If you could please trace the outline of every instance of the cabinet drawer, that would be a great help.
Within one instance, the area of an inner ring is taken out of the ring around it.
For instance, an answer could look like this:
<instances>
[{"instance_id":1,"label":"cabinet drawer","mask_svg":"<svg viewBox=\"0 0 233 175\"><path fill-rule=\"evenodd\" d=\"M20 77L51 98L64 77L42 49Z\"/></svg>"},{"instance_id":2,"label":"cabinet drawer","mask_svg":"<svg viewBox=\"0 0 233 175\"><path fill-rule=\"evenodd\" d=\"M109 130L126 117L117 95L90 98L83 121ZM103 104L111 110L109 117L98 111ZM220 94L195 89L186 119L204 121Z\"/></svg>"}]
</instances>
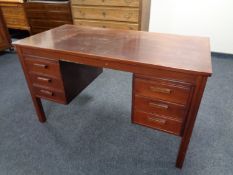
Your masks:
<instances>
[{"instance_id":1,"label":"cabinet drawer","mask_svg":"<svg viewBox=\"0 0 233 175\"><path fill-rule=\"evenodd\" d=\"M15 16L19 17L22 16L24 17L25 16L24 9L24 8L18 5L14 5L16 6L5 6L1 7L4 17Z\"/></svg>"},{"instance_id":2,"label":"cabinet drawer","mask_svg":"<svg viewBox=\"0 0 233 175\"><path fill-rule=\"evenodd\" d=\"M28 25L26 19L22 18L20 18L8 17L6 21L6 23L8 27L11 26L23 26L28 27Z\"/></svg>"},{"instance_id":3,"label":"cabinet drawer","mask_svg":"<svg viewBox=\"0 0 233 175\"><path fill-rule=\"evenodd\" d=\"M145 126L160 130L177 135L181 135L182 127L182 122L180 122L172 120L155 115L150 114L142 112L136 111L134 111L134 115L132 119L132 122L135 123Z\"/></svg>"},{"instance_id":4,"label":"cabinet drawer","mask_svg":"<svg viewBox=\"0 0 233 175\"><path fill-rule=\"evenodd\" d=\"M45 22L47 19L54 20L67 21L65 20L71 21L72 17L71 19L71 14L68 12L56 12L50 11L52 12L42 11L27 11L27 17L33 19L43 19Z\"/></svg>"},{"instance_id":5,"label":"cabinet drawer","mask_svg":"<svg viewBox=\"0 0 233 175\"><path fill-rule=\"evenodd\" d=\"M78 19L74 20L74 22L75 25L88 26L96 27L109 28L119 29L132 30L138 30L139 26L137 23L133 24L134 23L119 22L115 22L103 21L87 20L81 20Z\"/></svg>"},{"instance_id":6,"label":"cabinet drawer","mask_svg":"<svg viewBox=\"0 0 233 175\"><path fill-rule=\"evenodd\" d=\"M68 23L70 23L66 21L52 20L36 19L30 19L30 25L32 25L34 27L45 27L54 28ZM70 22L71 24L71 21Z\"/></svg>"},{"instance_id":7,"label":"cabinet drawer","mask_svg":"<svg viewBox=\"0 0 233 175\"><path fill-rule=\"evenodd\" d=\"M73 16L74 18L85 19L91 19L104 20L121 21L134 22L138 22L139 18L139 9L130 8L126 8L102 7L89 7L73 6Z\"/></svg>"},{"instance_id":8,"label":"cabinet drawer","mask_svg":"<svg viewBox=\"0 0 233 175\"><path fill-rule=\"evenodd\" d=\"M51 0L50 2L52 3L48 3L34 2L29 2L25 3L25 6L27 10L28 12L28 10L33 11L47 11L64 12L69 12L70 10L70 4L67 2L53 3Z\"/></svg>"},{"instance_id":9,"label":"cabinet drawer","mask_svg":"<svg viewBox=\"0 0 233 175\"><path fill-rule=\"evenodd\" d=\"M70 2L74 5L88 5L105 6L124 6L135 7L139 7L139 0L73 0Z\"/></svg>"},{"instance_id":10,"label":"cabinet drawer","mask_svg":"<svg viewBox=\"0 0 233 175\"><path fill-rule=\"evenodd\" d=\"M62 103L66 103L65 93L62 91L57 91L49 89L42 87L37 86L33 86L33 90L36 96L42 98L43 98L57 102Z\"/></svg>"},{"instance_id":11,"label":"cabinet drawer","mask_svg":"<svg viewBox=\"0 0 233 175\"><path fill-rule=\"evenodd\" d=\"M48 76L42 74L41 76L41 74L29 73L30 79L32 84L35 85L39 85L39 86L51 88L56 90L60 90L60 91L64 90L63 83L61 79L56 78Z\"/></svg>"},{"instance_id":12,"label":"cabinet drawer","mask_svg":"<svg viewBox=\"0 0 233 175\"><path fill-rule=\"evenodd\" d=\"M137 78L134 79L135 90L135 94L151 98L160 99L166 101L175 103L183 105L187 105L187 102L190 95L191 89L191 87L189 86L184 86L182 85L169 82L165 82L155 81Z\"/></svg>"},{"instance_id":13,"label":"cabinet drawer","mask_svg":"<svg viewBox=\"0 0 233 175\"><path fill-rule=\"evenodd\" d=\"M31 72L42 74L59 78L61 77L60 74L60 67L58 61L51 60L43 58L38 58L31 56L25 56L25 60L26 66L28 71Z\"/></svg>"},{"instance_id":14,"label":"cabinet drawer","mask_svg":"<svg viewBox=\"0 0 233 175\"><path fill-rule=\"evenodd\" d=\"M144 111L144 112L162 116L169 118L173 118L175 120L179 121L183 121L185 114L185 107L181 105L176 105L171 103L163 102L165 101L154 100L147 98L135 95L134 102L134 106L135 110Z\"/></svg>"}]
</instances>

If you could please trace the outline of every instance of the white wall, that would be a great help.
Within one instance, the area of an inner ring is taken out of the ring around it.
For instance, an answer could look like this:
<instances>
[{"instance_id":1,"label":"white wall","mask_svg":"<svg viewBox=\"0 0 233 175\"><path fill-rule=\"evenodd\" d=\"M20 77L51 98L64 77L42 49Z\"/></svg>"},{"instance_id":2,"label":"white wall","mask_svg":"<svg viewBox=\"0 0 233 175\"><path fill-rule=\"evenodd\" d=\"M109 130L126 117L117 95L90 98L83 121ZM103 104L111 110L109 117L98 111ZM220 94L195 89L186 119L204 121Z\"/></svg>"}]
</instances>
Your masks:
<instances>
[{"instance_id":1,"label":"white wall","mask_svg":"<svg viewBox=\"0 0 233 175\"><path fill-rule=\"evenodd\" d=\"M216 52L220 52L233 54L233 0L152 0L151 10L150 27L150 31L166 33L170 33L186 35L193 35L206 36L210 37L211 43L211 50Z\"/></svg>"}]
</instances>

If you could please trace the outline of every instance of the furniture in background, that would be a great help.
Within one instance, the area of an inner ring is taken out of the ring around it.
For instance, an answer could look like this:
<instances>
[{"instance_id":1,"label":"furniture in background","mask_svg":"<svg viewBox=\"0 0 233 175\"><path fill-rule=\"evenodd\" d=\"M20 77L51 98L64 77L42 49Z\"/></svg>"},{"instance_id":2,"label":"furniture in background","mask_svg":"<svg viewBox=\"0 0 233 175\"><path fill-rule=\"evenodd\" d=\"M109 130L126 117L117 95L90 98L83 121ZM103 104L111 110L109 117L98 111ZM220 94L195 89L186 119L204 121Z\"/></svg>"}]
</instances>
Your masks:
<instances>
[{"instance_id":1,"label":"furniture in background","mask_svg":"<svg viewBox=\"0 0 233 175\"><path fill-rule=\"evenodd\" d=\"M31 34L35 34L60 26L64 24L72 24L72 17L71 12L70 5L69 1L65 0L56 0L50 1L40 0L28 0L25 4L25 8L30 26L31 28Z\"/></svg>"},{"instance_id":2,"label":"furniture in background","mask_svg":"<svg viewBox=\"0 0 233 175\"><path fill-rule=\"evenodd\" d=\"M208 77L212 74L209 38L181 36L124 30L117 30L86 27L80 27L72 25L65 25L46 32L18 41L14 43L22 65L31 95L38 117L41 122L45 122L46 119L41 102L41 98L49 100L59 103L66 104L92 81L102 71L101 67L125 71L133 73L132 110L132 122L141 125L176 135L182 138L176 164L177 167L182 167L193 129L199 107ZM73 88L71 99L68 87ZM87 65L86 69L82 69L83 65Z\"/></svg>"},{"instance_id":3,"label":"furniture in background","mask_svg":"<svg viewBox=\"0 0 233 175\"><path fill-rule=\"evenodd\" d=\"M14 29L26 30L30 32L30 27L28 23L24 7L24 1L22 0L0 0L0 7L2 10L3 14L7 27L7 28Z\"/></svg>"},{"instance_id":4,"label":"furniture in background","mask_svg":"<svg viewBox=\"0 0 233 175\"><path fill-rule=\"evenodd\" d=\"M11 41L10 36L8 32L8 29L7 29L5 21L3 17L1 9L0 10L0 27L1 25L0 30L0 51L4 50L8 48L11 49L12 45L11 47Z\"/></svg>"},{"instance_id":5,"label":"furniture in background","mask_svg":"<svg viewBox=\"0 0 233 175\"><path fill-rule=\"evenodd\" d=\"M73 18L73 23L76 25L80 25L97 27L110 28L122 29L137 30L141 30L148 31L149 26L150 6L150 0L71 0L71 6Z\"/></svg>"}]
</instances>

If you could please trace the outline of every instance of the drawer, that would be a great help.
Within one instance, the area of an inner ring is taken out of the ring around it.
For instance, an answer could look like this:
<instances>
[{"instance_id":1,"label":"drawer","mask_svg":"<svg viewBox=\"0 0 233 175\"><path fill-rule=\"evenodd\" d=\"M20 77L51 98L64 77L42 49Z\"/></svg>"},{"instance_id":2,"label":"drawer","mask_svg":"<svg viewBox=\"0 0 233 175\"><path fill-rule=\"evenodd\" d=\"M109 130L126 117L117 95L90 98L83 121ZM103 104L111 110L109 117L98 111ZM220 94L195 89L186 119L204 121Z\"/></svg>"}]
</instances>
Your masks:
<instances>
[{"instance_id":1,"label":"drawer","mask_svg":"<svg viewBox=\"0 0 233 175\"><path fill-rule=\"evenodd\" d=\"M88 20L81 20L78 19L74 20L74 22L75 25L88 26L96 27L109 28L119 29L132 30L137 30L139 29L139 25L136 23L117 22L102 21Z\"/></svg>"},{"instance_id":2,"label":"drawer","mask_svg":"<svg viewBox=\"0 0 233 175\"><path fill-rule=\"evenodd\" d=\"M32 84L34 85L38 85L44 87L53 88L51 89L62 90L63 92L64 88L63 83L61 79L56 78L47 76L42 74L41 76L41 74L29 73L30 79Z\"/></svg>"},{"instance_id":3,"label":"drawer","mask_svg":"<svg viewBox=\"0 0 233 175\"><path fill-rule=\"evenodd\" d=\"M153 114L163 116L167 118L172 118L175 120L179 121L183 121L183 120L185 116L185 112L186 110L184 106L165 102L164 101L154 100L147 98L135 95L134 102L134 108L135 110L144 111L144 112Z\"/></svg>"},{"instance_id":4,"label":"drawer","mask_svg":"<svg viewBox=\"0 0 233 175\"><path fill-rule=\"evenodd\" d=\"M66 100L64 91L57 91L45 88L46 87L34 86L33 85L33 90L36 96L42 98L50 100L61 103L66 103Z\"/></svg>"},{"instance_id":5,"label":"drawer","mask_svg":"<svg viewBox=\"0 0 233 175\"><path fill-rule=\"evenodd\" d=\"M71 15L69 12L56 12L50 11L52 12L35 11L28 11L27 13L27 17L30 18L35 19L39 19L48 20L46 19L55 20L63 20L61 21L66 20L64 21L68 20L70 21L72 20Z\"/></svg>"},{"instance_id":6,"label":"drawer","mask_svg":"<svg viewBox=\"0 0 233 175\"><path fill-rule=\"evenodd\" d=\"M124 6L135 7L139 7L139 0L73 0L71 1L72 5L87 5L104 6Z\"/></svg>"},{"instance_id":7,"label":"drawer","mask_svg":"<svg viewBox=\"0 0 233 175\"><path fill-rule=\"evenodd\" d=\"M61 76L60 71L60 67L58 61L50 60L48 59L31 56L25 56L25 61L27 69L29 72L30 73L32 72L41 74L51 76L56 77L60 79Z\"/></svg>"},{"instance_id":8,"label":"drawer","mask_svg":"<svg viewBox=\"0 0 233 175\"><path fill-rule=\"evenodd\" d=\"M154 81L145 79L135 78L134 81L134 86L135 91L134 91L136 95L139 95L151 98L159 99L162 100L179 104L183 105L187 105L188 100L190 95L191 89L191 87L187 85L187 86L182 85L167 81Z\"/></svg>"},{"instance_id":9,"label":"drawer","mask_svg":"<svg viewBox=\"0 0 233 175\"><path fill-rule=\"evenodd\" d=\"M4 17L13 16L18 16L16 17L20 16L24 16L25 15L24 10L24 8L20 6L16 5L17 6L11 6L7 7L5 6L1 7Z\"/></svg>"},{"instance_id":10,"label":"drawer","mask_svg":"<svg viewBox=\"0 0 233 175\"><path fill-rule=\"evenodd\" d=\"M89 7L73 6L72 8L73 12L73 16L74 18L85 19L107 20L116 21L117 21L138 22L139 18L139 9L131 8L121 8L115 7L117 8L111 7Z\"/></svg>"},{"instance_id":11,"label":"drawer","mask_svg":"<svg viewBox=\"0 0 233 175\"><path fill-rule=\"evenodd\" d=\"M34 2L29 2L25 3L26 10L29 11L48 11L65 12L69 12L70 10L70 4L68 2L64 2L54 3L53 2L49 3L42 3L38 2L40 3Z\"/></svg>"},{"instance_id":12,"label":"drawer","mask_svg":"<svg viewBox=\"0 0 233 175\"><path fill-rule=\"evenodd\" d=\"M151 128L160 130L177 135L181 135L182 127L182 122L180 122L172 120L155 115L150 114L142 112L136 111L134 111L134 115L132 119L132 122L138 124L149 127Z\"/></svg>"},{"instance_id":13,"label":"drawer","mask_svg":"<svg viewBox=\"0 0 233 175\"><path fill-rule=\"evenodd\" d=\"M22 18L20 18L8 17L6 21L6 23L8 27L11 26L21 26L28 27L28 25L26 19Z\"/></svg>"},{"instance_id":14,"label":"drawer","mask_svg":"<svg viewBox=\"0 0 233 175\"><path fill-rule=\"evenodd\" d=\"M52 20L48 19L50 20L40 19L28 19L31 21L29 21L31 26L36 27L45 27L54 28L65 24L72 23L72 21L68 22L66 21Z\"/></svg>"}]
</instances>

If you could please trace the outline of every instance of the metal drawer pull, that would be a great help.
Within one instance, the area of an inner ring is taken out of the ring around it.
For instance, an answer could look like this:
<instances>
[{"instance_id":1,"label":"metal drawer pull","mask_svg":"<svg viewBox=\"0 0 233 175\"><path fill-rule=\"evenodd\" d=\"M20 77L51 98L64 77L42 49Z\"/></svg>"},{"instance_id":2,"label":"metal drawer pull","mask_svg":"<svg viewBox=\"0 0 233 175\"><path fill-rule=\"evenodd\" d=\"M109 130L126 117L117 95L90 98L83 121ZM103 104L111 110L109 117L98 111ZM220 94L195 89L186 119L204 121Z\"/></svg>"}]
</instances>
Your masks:
<instances>
[{"instance_id":1,"label":"metal drawer pull","mask_svg":"<svg viewBox=\"0 0 233 175\"><path fill-rule=\"evenodd\" d=\"M168 105L164 104L150 103L149 102L149 106L157 108L166 109L166 110L170 107Z\"/></svg>"},{"instance_id":2,"label":"metal drawer pull","mask_svg":"<svg viewBox=\"0 0 233 175\"><path fill-rule=\"evenodd\" d=\"M35 63L35 64L32 65L43 68L48 68L48 65Z\"/></svg>"},{"instance_id":3,"label":"metal drawer pull","mask_svg":"<svg viewBox=\"0 0 233 175\"><path fill-rule=\"evenodd\" d=\"M150 121L162 124L165 124L166 122L166 120L152 117L148 117L148 118Z\"/></svg>"},{"instance_id":4,"label":"metal drawer pull","mask_svg":"<svg viewBox=\"0 0 233 175\"><path fill-rule=\"evenodd\" d=\"M171 89L165 88L155 87L151 86L153 87L150 87L150 90L154 92L164 93L167 94L171 94Z\"/></svg>"},{"instance_id":5,"label":"metal drawer pull","mask_svg":"<svg viewBox=\"0 0 233 175\"><path fill-rule=\"evenodd\" d=\"M40 90L41 93L52 96L54 95L53 92L46 90Z\"/></svg>"},{"instance_id":6,"label":"metal drawer pull","mask_svg":"<svg viewBox=\"0 0 233 175\"><path fill-rule=\"evenodd\" d=\"M37 79L41 81L48 82L48 83L51 82L51 79L42 77L37 77Z\"/></svg>"}]
</instances>

